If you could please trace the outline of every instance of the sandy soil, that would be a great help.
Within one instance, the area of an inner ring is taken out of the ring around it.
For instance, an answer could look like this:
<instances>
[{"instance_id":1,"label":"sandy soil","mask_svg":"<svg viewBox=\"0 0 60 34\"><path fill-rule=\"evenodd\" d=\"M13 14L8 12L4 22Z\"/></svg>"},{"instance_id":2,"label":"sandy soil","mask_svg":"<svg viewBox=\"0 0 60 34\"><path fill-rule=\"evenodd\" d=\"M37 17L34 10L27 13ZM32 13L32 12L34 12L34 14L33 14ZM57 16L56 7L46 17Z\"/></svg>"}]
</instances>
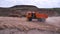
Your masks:
<instances>
[{"instance_id":1,"label":"sandy soil","mask_svg":"<svg viewBox=\"0 0 60 34\"><path fill-rule=\"evenodd\" d=\"M42 22L32 21L32 22L28 22L26 18L17 18L17 17L0 17L0 34L5 34L6 33L6 34L13 34L13 33L10 32L14 32L14 34L17 34L18 33L18 34L21 34L22 33L22 34L33 34L34 33L34 34L37 34L38 33L38 34L60 34L60 33L56 33L56 32L60 32L60 23L59 22L60 22L60 17L49 17L49 18L47 18L45 23L42 23ZM6 31L8 31L8 33ZM5 32L3 33L3 32ZM12 30L12 31L11 31ZM23 32L23 33L22 32ZM54 33L53 32L54 32Z\"/></svg>"}]
</instances>

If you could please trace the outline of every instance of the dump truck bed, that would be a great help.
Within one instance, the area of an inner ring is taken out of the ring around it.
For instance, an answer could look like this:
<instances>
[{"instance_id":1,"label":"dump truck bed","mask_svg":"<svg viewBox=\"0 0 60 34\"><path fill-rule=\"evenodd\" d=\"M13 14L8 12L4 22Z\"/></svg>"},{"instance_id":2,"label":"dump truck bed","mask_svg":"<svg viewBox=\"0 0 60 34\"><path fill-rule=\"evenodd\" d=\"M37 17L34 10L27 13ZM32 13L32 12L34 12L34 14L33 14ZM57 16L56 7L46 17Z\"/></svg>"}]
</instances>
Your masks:
<instances>
[{"instance_id":1,"label":"dump truck bed","mask_svg":"<svg viewBox=\"0 0 60 34\"><path fill-rule=\"evenodd\" d=\"M39 18L48 18L48 16L49 15L45 14L36 13L36 17Z\"/></svg>"}]
</instances>

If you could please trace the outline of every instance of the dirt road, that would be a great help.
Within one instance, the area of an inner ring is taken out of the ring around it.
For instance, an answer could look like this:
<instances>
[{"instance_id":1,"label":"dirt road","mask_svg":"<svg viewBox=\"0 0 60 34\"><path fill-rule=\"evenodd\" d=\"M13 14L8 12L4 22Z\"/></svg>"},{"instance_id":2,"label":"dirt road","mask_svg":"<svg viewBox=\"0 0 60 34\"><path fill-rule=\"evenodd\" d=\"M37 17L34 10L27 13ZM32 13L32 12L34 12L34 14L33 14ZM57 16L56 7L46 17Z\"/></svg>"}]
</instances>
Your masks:
<instances>
[{"instance_id":1,"label":"dirt road","mask_svg":"<svg viewBox=\"0 0 60 34\"><path fill-rule=\"evenodd\" d=\"M38 34L36 33L41 34L60 34L60 33L57 33L59 31L60 32L60 22L59 24L60 20L60 17L49 17L48 20L47 18L45 23L37 22L38 21L33 22L29 22L25 19L27 18L23 18L11 17L0 17L0 34L17 34L17 33L20 34ZM3 32L4 32L5 33L3 33ZM8 32L9 33L7 33L7 32Z\"/></svg>"}]
</instances>

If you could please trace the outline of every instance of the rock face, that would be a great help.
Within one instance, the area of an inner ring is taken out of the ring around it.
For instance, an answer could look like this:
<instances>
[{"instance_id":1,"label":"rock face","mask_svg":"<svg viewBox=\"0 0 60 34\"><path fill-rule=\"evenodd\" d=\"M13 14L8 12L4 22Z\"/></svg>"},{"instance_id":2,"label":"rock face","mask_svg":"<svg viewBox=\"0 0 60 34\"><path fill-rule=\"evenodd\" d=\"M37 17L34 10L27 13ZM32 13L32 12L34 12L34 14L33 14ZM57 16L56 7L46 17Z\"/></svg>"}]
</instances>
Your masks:
<instances>
[{"instance_id":1,"label":"rock face","mask_svg":"<svg viewBox=\"0 0 60 34\"><path fill-rule=\"evenodd\" d=\"M16 15L16 14L20 16L23 15L27 14L26 13L26 12L31 11L36 11L42 13L48 14L49 16L53 16L57 15L57 12L53 10L44 9L36 7L37 6L29 5L18 5L8 8L0 8L0 16L7 16L12 15Z\"/></svg>"}]
</instances>

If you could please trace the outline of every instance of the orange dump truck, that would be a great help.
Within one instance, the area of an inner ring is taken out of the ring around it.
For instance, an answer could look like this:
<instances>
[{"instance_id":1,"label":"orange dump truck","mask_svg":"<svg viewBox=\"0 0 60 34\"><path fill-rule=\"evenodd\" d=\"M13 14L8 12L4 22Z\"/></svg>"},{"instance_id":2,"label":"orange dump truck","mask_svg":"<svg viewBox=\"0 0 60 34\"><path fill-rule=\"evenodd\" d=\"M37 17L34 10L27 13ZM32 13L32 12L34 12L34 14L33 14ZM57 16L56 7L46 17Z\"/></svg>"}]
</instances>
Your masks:
<instances>
[{"instance_id":1,"label":"orange dump truck","mask_svg":"<svg viewBox=\"0 0 60 34\"><path fill-rule=\"evenodd\" d=\"M28 21L32 21L32 19L38 19L38 21L43 22L45 22L46 18L48 18L48 15L46 14L41 14L37 12L27 12L26 18L27 16Z\"/></svg>"}]
</instances>

